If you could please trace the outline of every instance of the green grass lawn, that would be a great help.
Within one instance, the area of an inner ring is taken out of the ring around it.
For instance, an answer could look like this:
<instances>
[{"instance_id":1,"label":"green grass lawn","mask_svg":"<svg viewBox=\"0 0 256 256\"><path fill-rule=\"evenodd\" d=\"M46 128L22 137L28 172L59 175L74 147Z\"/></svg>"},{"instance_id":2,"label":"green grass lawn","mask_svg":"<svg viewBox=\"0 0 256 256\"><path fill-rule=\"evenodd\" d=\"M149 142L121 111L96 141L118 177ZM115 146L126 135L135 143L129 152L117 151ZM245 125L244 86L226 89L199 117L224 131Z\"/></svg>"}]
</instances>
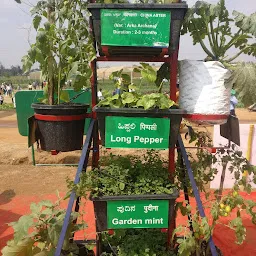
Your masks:
<instances>
[{"instance_id":1,"label":"green grass lawn","mask_svg":"<svg viewBox=\"0 0 256 256\"><path fill-rule=\"evenodd\" d=\"M4 104L0 105L0 111L4 111L14 109L14 107L12 103L2 103Z\"/></svg>"}]
</instances>

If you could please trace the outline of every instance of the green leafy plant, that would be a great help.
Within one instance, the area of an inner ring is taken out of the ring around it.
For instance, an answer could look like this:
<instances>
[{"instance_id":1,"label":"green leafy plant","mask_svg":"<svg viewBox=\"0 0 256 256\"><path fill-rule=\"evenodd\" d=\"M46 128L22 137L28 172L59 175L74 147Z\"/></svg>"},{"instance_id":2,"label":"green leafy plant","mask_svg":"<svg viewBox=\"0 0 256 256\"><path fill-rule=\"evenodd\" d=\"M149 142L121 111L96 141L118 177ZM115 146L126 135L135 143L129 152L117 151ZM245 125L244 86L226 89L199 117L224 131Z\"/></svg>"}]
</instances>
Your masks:
<instances>
[{"instance_id":1,"label":"green leafy plant","mask_svg":"<svg viewBox=\"0 0 256 256\"><path fill-rule=\"evenodd\" d=\"M109 235L106 233L103 234L103 242L108 252L103 252L100 256L115 256L113 255L120 256L134 255L145 256L168 256L177 255L174 251L166 249L167 237L167 233L163 233L158 229L134 229L132 230L117 230L113 235Z\"/></svg>"},{"instance_id":2,"label":"green leafy plant","mask_svg":"<svg viewBox=\"0 0 256 256\"><path fill-rule=\"evenodd\" d=\"M252 223L256 224L256 202L244 198L240 192L242 190L250 194L252 189L251 182L256 183L256 168L249 163L242 155L242 152L237 150L234 144L231 148L218 150L213 154L202 147L212 147L211 139L207 133L203 132L197 133L193 132L190 142L194 142L196 146L201 148L196 149L196 154L190 154L190 159L192 168L197 186L200 192L205 192L205 198L204 207L210 209L211 214L211 218L208 219L199 217L198 210L193 211L187 201L178 203L176 206L180 211L182 215L189 215L192 219L184 226L178 226L174 233L174 237L182 233L184 238L176 240L180 244L178 252L178 255L184 256L193 255L211 255L208 243L210 234L212 234L216 225L224 225L234 231L237 239L237 244L242 244L245 239L246 230L243 224L242 216L245 213L251 216ZM183 190L185 185L188 190L188 194L193 197L192 188L188 179L184 174L184 166L180 164L180 160L177 161L176 175L177 185ZM222 166L222 175L219 188L212 193L207 190L206 186L217 174L217 169L211 165L213 164ZM227 169L234 177L234 188L223 196L223 186ZM232 218L235 214L231 215L232 212L236 213L236 217ZM189 229L192 224L193 232ZM229 216L228 222L224 219ZM209 219L213 221L209 224Z\"/></svg>"},{"instance_id":3,"label":"green leafy plant","mask_svg":"<svg viewBox=\"0 0 256 256\"><path fill-rule=\"evenodd\" d=\"M89 62L95 57L95 51L92 44L92 40L88 31L89 27L88 22L87 2L80 0L40 0L31 10L31 14L33 18L33 24L34 28L37 32L35 43L31 45L27 55L22 58L24 71L28 72L35 63L39 63L42 74L48 82L48 84L44 94L45 98L41 101L50 105L69 100L67 92L63 91L62 89L66 81L71 81L75 90L79 91L82 87L87 85L92 74Z\"/></svg>"},{"instance_id":4,"label":"green leafy plant","mask_svg":"<svg viewBox=\"0 0 256 256\"><path fill-rule=\"evenodd\" d=\"M38 203L32 203L30 206L31 213L27 215L23 215L17 222L13 222L9 224L14 230L14 239L9 241L6 246L2 249L2 255L5 256L17 255L26 256L49 256L54 254L58 241L66 212L65 209L60 208L61 198L57 202L53 203L50 201L45 200ZM79 249L75 243L70 243L73 233L86 227L85 223L79 224L74 224L73 221L78 218L78 213L73 213L69 221L69 225L67 231L62 249L64 251L69 255L78 255Z\"/></svg>"},{"instance_id":5,"label":"green leafy plant","mask_svg":"<svg viewBox=\"0 0 256 256\"><path fill-rule=\"evenodd\" d=\"M158 86L158 93L144 94L140 93L141 82L138 86L131 83L131 77L127 74L123 74L123 70L113 72L108 79L115 81L115 85L118 90L115 95L111 95L108 93L104 92L104 99L99 102L97 106L116 108L142 108L146 110L151 109L168 109L175 105L174 101L170 100L167 95L161 93L162 88L163 84L163 77L157 74L157 71L153 67L146 63L139 63L142 64L138 67L134 68L134 72L137 72L141 74L142 80L150 82L155 82ZM161 80L160 84L157 83Z\"/></svg>"},{"instance_id":6,"label":"green leafy plant","mask_svg":"<svg viewBox=\"0 0 256 256\"><path fill-rule=\"evenodd\" d=\"M233 17L232 19L225 5L225 0L220 0L216 5L208 3L204 1L197 1L195 5L191 8L188 11L183 24L182 34L188 33L192 36L194 45L195 44L199 43L207 55L209 60L218 60L224 63L229 63L243 53L250 55L256 56L256 43L250 43L250 39L256 36L256 27L252 25L255 23L256 12L249 16L246 16L236 11L233 12ZM229 57L228 50L233 47L239 49L238 53L231 57ZM236 26L235 32L231 31L231 26ZM209 47L207 47L205 41L207 41Z\"/></svg>"},{"instance_id":7,"label":"green leafy plant","mask_svg":"<svg viewBox=\"0 0 256 256\"><path fill-rule=\"evenodd\" d=\"M234 89L236 89L238 93L239 101L241 101L242 102L244 106L249 106L254 103L256 102L256 64L251 62L249 63L238 63L236 66L232 76L230 80L230 83L234 85Z\"/></svg>"},{"instance_id":8,"label":"green leafy plant","mask_svg":"<svg viewBox=\"0 0 256 256\"><path fill-rule=\"evenodd\" d=\"M242 53L256 57L256 45L255 41L256 35L256 28L255 24L256 16L256 12L248 16L234 10L231 17L225 5L225 0L221 0L216 4L211 4L204 1L197 1L193 7L189 9L186 15L181 33L184 34L188 33L192 36L194 45L199 43L206 54L207 54L206 61L214 60L222 62L226 67L230 69L233 73L227 83L232 87L237 88L241 100L247 106L255 102L255 98L253 92L255 92L255 65L248 63L241 63L235 64L231 62L235 61ZM232 47L236 49L236 53L232 56L230 55Z\"/></svg>"},{"instance_id":9,"label":"green leafy plant","mask_svg":"<svg viewBox=\"0 0 256 256\"><path fill-rule=\"evenodd\" d=\"M73 181L68 180L68 186L70 190L74 190L77 196L82 196L87 197L89 191L92 197L97 197L105 195L111 195L156 194L172 194L174 185L170 182L169 177L168 166L166 162L162 160L157 152L153 151L148 151L143 158L136 156L117 156L111 155L108 160L104 162L105 167L81 174L80 181L77 185L74 185Z\"/></svg>"}]
</instances>

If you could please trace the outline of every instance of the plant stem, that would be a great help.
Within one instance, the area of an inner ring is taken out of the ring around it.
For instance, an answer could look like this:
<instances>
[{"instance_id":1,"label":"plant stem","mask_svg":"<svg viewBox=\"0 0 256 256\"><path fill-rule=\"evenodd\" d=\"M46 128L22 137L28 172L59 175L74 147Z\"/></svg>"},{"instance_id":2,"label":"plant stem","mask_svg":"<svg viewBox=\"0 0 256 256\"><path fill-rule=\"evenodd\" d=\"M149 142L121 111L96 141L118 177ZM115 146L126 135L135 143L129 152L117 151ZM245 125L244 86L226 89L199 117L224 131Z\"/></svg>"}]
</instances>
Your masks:
<instances>
[{"instance_id":1,"label":"plant stem","mask_svg":"<svg viewBox=\"0 0 256 256\"><path fill-rule=\"evenodd\" d=\"M237 54L230 58L226 60L226 62L230 62L234 60L238 57L247 49L251 48L253 46L249 46L247 47L246 47L239 52Z\"/></svg>"},{"instance_id":2,"label":"plant stem","mask_svg":"<svg viewBox=\"0 0 256 256\"><path fill-rule=\"evenodd\" d=\"M53 105L54 103L54 59L52 51L53 47L53 42L49 40L50 50L49 55L47 60L48 62L48 102L49 105ZM48 0L47 14L47 18L50 24L54 24L55 22L54 15L53 15L55 8L55 1Z\"/></svg>"},{"instance_id":3,"label":"plant stem","mask_svg":"<svg viewBox=\"0 0 256 256\"><path fill-rule=\"evenodd\" d=\"M223 165L221 177L219 189L217 201L220 202L221 198L222 198L222 194L223 190L225 177L227 165L227 162L224 162L222 163Z\"/></svg>"},{"instance_id":4,"label":"plant stem","mask_svg":"<svg viewBox=\"0 0 256 256\"><path fill-rule=\"evenodd\" d=\"M57 104L60 104L60 98L61 84L60 85L61 79L61 66L60 68L61 62L61 58L60 61L58 69L58 91Z\"/></svg>"},{"instance_id":5,"label":"plant stem","mask_svg":"<svg viewBox=\"0 0 256 256\"><path fill-rule=\"evenodd\" d=\"M158 88L158 93L161 93L162 91L163 83L163 79L159 87Z\"/></svg>"},{"instance_id":6,"label":"plant stem","mask_svg":"<svg viewBox=\"0 0 256 256\"><path fill-rule=\"evenodd\" d=\"M215 36L215 41L218 48L218 36L220 23L220 19L218 19L218 22L215 35L216 37Z\"/></svg>"},{"instance_id":7,"label":"plant stem","mask_svg":"<svg viewBox=\"0 0 256 256\"><path fill-rule=\"evenodd\" d=\"M209 29L208 22L206 18L205 21L205 26L207 30L207 34L208 40L212 51L215 57L215 54L216 56L214 43L211 36L211 31Z\"/></svg>"},{"instance_id":8,"label":"plant stem","mask_svg":"<svg viewBox=\"0 0 256 256\"><path fill-rule=\"evenodd\" d=\"M231 47L234 45L234 44L238 39L240 35L239 35L242 30L243 29L239 29L237 32L225 47L226 51Z\"/></svg>"},{"instance_id":9,"label":"plant stem","mask_svg":"<svg viewBox=\"0 0 256 256\"><path fill-rule=\"evenodd\" d=\"M208 56L214 59L214 55L209 51L202 40L199 31L198 33L198 28L196 26L193 21L191 21L196 31L197 35L197 37L202 48Z\"/></svg>"},{"instance_id":10,"label":"plant stem","mask_svg":"<svg viewBox=\"0 0 256 256\"><path fill-rule=\"evenodd\" d=\"M213 23L212 17L210 17L210 31L213 43L213 48L215 55L216 59L219 59L218 52L218 45L217 41L215 37Z\"/></svg>"}]
</instances>

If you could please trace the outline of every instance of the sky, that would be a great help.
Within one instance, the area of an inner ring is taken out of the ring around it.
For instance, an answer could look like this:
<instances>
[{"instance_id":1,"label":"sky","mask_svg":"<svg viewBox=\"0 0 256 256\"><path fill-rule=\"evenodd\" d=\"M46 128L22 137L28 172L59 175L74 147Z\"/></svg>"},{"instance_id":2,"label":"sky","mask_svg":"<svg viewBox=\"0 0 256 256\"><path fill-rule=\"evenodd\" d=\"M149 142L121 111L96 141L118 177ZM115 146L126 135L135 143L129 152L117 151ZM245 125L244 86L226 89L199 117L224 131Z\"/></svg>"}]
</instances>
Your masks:
<instances>
[{"instance_id":1,"label":"sky","mask_svg":"<svg viewBox=\"0 0 256 256\"><path fill-rule=\"evenodd\" d=\"M27 3L18 4L13 0L0 0L0 61L5 67L9 67L12 65L21 65L21 59L26 53L29 48L29 43L33 43L35 39L35 31L31 27L32 20L30 14L30 4L34 4L39 0L22 0ZM188 35L181 36L180 43L179 59L193 59L197 60L204 59L206 56L199 44L194 46L193 45L191 37ZM256 11L256 0L226 0L226 6L231 11L236 10L245 14L248 15ZM254 60L254 58L244 55L239 60L250 61ZM191 7L197 0L187 0L189 7ZM208 0L209 3L217 3L219 0Z\"/></svg>"}]
</instances>

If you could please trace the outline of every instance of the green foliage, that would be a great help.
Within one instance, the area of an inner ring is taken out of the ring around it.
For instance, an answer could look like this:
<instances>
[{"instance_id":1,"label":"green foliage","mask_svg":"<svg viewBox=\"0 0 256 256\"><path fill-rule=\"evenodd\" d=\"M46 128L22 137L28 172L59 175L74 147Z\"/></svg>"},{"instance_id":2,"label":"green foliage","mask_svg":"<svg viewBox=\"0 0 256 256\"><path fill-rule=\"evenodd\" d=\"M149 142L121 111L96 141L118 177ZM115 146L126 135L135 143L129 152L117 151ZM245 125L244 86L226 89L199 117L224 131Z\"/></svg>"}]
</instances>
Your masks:
<instances>
[{"instance_id":1,"label":"green foliage","mask_svg":"<svg viewBox=\"0 0 256 256\"><path fill-rule=\"evenodd\" d=\"M0 105L0 111L4 111L14 109L14 107L12 103L2 103L4 104Z\"/></svg>"},{"instance_id":2,"label":"green foliage","mask_svg":"<svg viewBox=\"0 0 256 256\"><path fill-rule=\"evenodd\" d=\"M232 77L230 79L229 83L231 83L231 85L235 85L232 87L237 90L239 99L245 106L249 106L254 103L256 102L256 64L251 62L252 63L238 63L235 67Z\"/></svg>"},{"instance_id":3,"label":"green foliage","mask_svg":"<svg viewBox=\"0 0 256 256\"><path fill-rule=\"evenodd\" d=\"M209 208L212 216L212 221L211 225L207 225L207 220L203 218L199 218L198 211L192 216L191 207L185 202L179 202L176 206L180 211L182 215L190 215L192 219L192 224L194 231L194 235L189 228L189 222L184 226L178 226L174 234L184 233L184 238L176 240L180 244L178 255L186 256L194 253L197 255L208 255L210 251L208 245L209 238L214 229L217 224L221 224L235 231L238 245L245 241L246 230L242 221L242 214L245 213L251 217L252 223L256 224L256 203L250 200L247 200L238 192L242 189L249 194L252 188L251 183L256 183L256 168L249 163L246 158L242 157L242 152L237 150L234 144L230 149L219 149L215 154L211 153L205 149L198 148L195 155L189 155L192 168L198 189L205 192L206 197L205 208ZM217 175L217 170L211 167L212 164L217 164L222 167L227 165L229 171L233 176L235 182L232 191L222 197L222 187L223 183L220 183L220 188L211 195L206 191L205 186L208 183ZM193 196L191 186L189 180L184 174L184 168L181 164L179 154L176 169L176 176L177 184L182 189L186 184L190 196ZM201 132L198 133L194 132L190 141L199 147L212 147L212 142L207 133ZM236 218L232 219L226 225L225 217L230 216L231 212L236 212ZM245 172L249 173L247 178Z\"/></svg>"},{"instance_id":4,"label":"green foliage","mask_svg":"<svg viewBox=\"0 0 256 256\"><path fill-rule=\"evenodd\" d=\"M144 94L140 93L140 89L142 81L155 82L156 84L157 77L159 81L160 75L157 75L157 73L153 67L146 63L141 63L140 62L141 66L134 68L134 72L138 72L142 75L142 80L138 86L131 83L131 79L129 75L122 73L123 69L114 72L110 75L109 79L115 81L116 88L118 88L121 92L114 95L110 95L109 93L103 92L104 99L99 102L97 106L101 107L122 108L142 108L146 110L151 109L168 109L173 106L175 102L169 99L167 95L160 93L162 89L163 85L163 78L158 88L159 88L158 93Z\"/></svg>"},{"instance_id":5,"label":"green foliage","mask_svg":"<svg viewBox=\"0 0 256 256\"><path fill-rule=\"evenodd\" d=\"M9 241L6 246L2 249L2 256L46 256L53 255L58 242L66 211L60 208L60 199L55 203L46 200L38 203L32 203L30 206L31 213L28 215L21 216L17 222L13 222L9 224L14 230L14 239ZM84 223L80 224L74 224L73 221L78 217L78 213L72 213L69 223L62 250L72 253L78 252L78 248L76 244L70 243L70 238L72 238L72 234L77 231L85 228Z\"/></svg>"},{"instance_id":6,"label":"green foliage","mask_svg":"<svg viewBox=\"0 0 256 256\"><path fill-rule=\"evenodd\" d=\"M106 195L110 196L111 195L156 194L172 194L174 185L169 180L168 164L160 157L159 153L152 151L147 151L147 153L141 158L137 156L125 156L127 157L111 155L108 160L103 163L105 167L81 174L80 181L77 185L74 185L73 181L68 180L68 186L70 190L75 190L77 196L82 196L87 197L89 191L92 197L97 197Z\"/></svg>"},{"instance_id":7,"label":"green foliage","mask_svg":"<svg viewBox=\"0 0 256 256\"><path fill-rule=\"evenodd\" d=\"M143 95L139 93L135 92L125 92L120 95L118 94L113 95L115 96L110 96L100 101L97 106L101 107L122 108L142 108L146 110L151 109L168 109L174 105L174 101L170 100L167 95L159 93L143 94Z\"/></svg>"},{"instance_id":8,"label":"green foliage","mask_svg":"<svg viewBox=\"0 0 256 256\"><path fill-rule=\"evenodd\" d=\"M19 84L22 87L27 89L28 84L31 83L31 84L35 81L32 79L28 79L27 76L23 76L17 75L18 76L14 75L16 76L0 76L0 84L5 83L10 84L11 82L14 86L14 89L16 89Z\"/></svg>"},{"instance_id":9,"label":"green foliage","mask_svg":"<svg viewBox=\"0 0 256 256\"><path fill-rule=\"evenodd\" d=\"M221 0L216 4L210 4L204 1L197 1L195 5L187 12L183 25L182 34L188 33L192 36L194 44L200 43L202 48L208 56L207 60L219 60L225 64L231 62L243 53L254 56L256 56L256 43L250 43L250 39L255 36L256 32L255 19L256 13L249 16L247 16L235 11L233 12L234 20L230 15L225 5L225 0ZM228 56L228 50L233 47L238 48L238 53L231 57ZM231 31L231 27L236 26L236 29ZM207 41L207 44L204 42Z\"/></svg>"},{"instance_id":10,"label":"green foliage","mask_svg":"<svg viewBox=\"0 0 256 256\"><path fill-rule=\"evenodd\" d=\"M20 74L22 74L22 70L20 66L16 65L18 66L12 66L9 68L5 68L0 61L0 77L5 77L8 79L12 76L22 75ZM0 79L0 83L2 83L1 80L1 78ZM3 82L7 82L5 81L7 80L3 81Z\"/></svg>"},{"instance_id":11,"label":"green foliage","mask_svg":"<svg viewBox=\"0 0 256 256\"><path fill-rule=\"evenodd\" d=\"M48 82L48 90L44 102L51 104L60 103L60 94L65 81L72 80L72 85L77 92L83 87L87 85L91 76L91 69L88 63L95 57L95 51L92 44L92 40L88 31L89 27L88 21L85 17L89 16L87 9L87 2L81 0L49 1L39 1L31 10L31 14L33 18L33 24L34 28L37 32L36 41L29 50L27 55L22 58L24 71L28 72L35 63L39 63L42 74ZM57 100L54 99L54 94L57 94Z\"/></svg>"},{"instance_id":12,"label":"green foliage","mask_svg":"<svg viewBox=\"0 0 256 256\"><path fill-rule=\"evenodd\" d=\"M103 242L104 240L105 247L109 247L109 249L112 249L112 252L103 252L101 256L115 256L113 255L120 256L134 255L143 256L171 256L177 254L172 251L166 249L167 233L163 233L158 229L135 229L131 230L117 230L114 235L110 236L104 232Z\"/></svg>"}]
</instances>

